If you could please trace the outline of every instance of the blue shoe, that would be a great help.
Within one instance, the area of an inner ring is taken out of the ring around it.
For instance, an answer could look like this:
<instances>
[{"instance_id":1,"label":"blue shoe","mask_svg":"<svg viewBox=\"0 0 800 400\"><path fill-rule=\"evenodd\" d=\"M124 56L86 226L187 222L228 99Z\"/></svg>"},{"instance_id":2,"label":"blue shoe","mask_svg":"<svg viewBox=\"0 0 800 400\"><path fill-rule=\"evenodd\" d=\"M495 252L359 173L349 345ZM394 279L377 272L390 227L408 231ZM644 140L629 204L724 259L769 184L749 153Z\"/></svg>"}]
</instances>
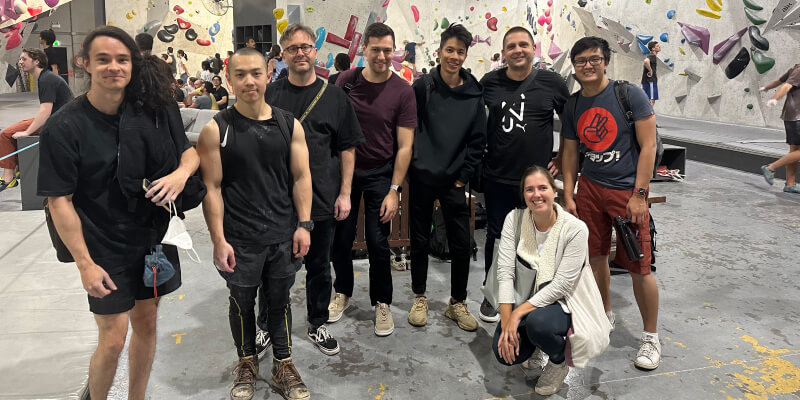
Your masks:
<instances>
[{"instance_id":1,"label":"blue shoe","mask_svg":"<svg viewBox=\"0 0 800 400\"><path fill-rule=\"evenodd\" d=\"M762 165L761 168L762 173L766 181L769 185L773 185L774 183L774 171L770 170L767 166L768 165Z\"/></svg>"},{"instance_id":2,"label":"blue shoe","mask_svg":"<svg viewBox=\"0 0 800 400\"><path fill-rule=\"evenodd\" d=\"M796 193L800 194L800 185L796 184L795 185L789 186L784 186L783 192L790 193Z\"/></svg>"}]
</instances>

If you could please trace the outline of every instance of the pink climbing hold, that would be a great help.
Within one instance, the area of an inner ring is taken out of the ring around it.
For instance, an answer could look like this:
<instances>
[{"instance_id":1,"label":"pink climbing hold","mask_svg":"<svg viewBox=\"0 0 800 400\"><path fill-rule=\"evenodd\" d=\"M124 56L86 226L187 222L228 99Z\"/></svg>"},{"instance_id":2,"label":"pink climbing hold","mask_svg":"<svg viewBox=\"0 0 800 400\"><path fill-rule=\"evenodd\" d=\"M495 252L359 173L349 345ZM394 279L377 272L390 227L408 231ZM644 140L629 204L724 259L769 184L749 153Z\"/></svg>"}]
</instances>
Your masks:
<instances>
[{"instance_id":1,"label":"pink climbing hold","mask_svg":"<svg viewBox=\"0 0 800 400\"><path fill-rule=\"evenodd\" d=\"M556 58L563 53L563 50L558 47L554 42L551 42L550 49L549 47L548 53L548 57L554 60Z\"/></svg>"},{"instance_id":2,"label":"pink climbing hold","mask_svg":"<svg viewBox=\"0 0 800 400\"><path fill-rule=\"evenodd\" d=\"M414 5L411 6L411 11L412 11L415 23L418 22L420 17L418 8Z\"/></svg>"},{"instance_id":3,"label":"pink climbing hold","mask_svg":"<svg viewBox=\"0 0 800 400\"><path fill-rule=\"evenodd\" d=\"M541 52L541 41L537 41L535 44L535 57L540 58L542 57Z\"/></svg>"},{"instance_id":4,"label":"pink climbing hold","mask_svg":"<svg viewBox=\"0 0 800 400\"><path fill-rule=\"evenodd\" d=\"M497 31L497 25L498 21L496 17L493 17L488 20L487 21L487 26L490 30L495 31Z\"/></svg>"},{"instance_id":5,"label":"pink climbing hold","mask_svg":"<svg viewBox=\"0 0 800 400\"><path fill-rule=\"evenodd\" d=\"M180 29L188 29L191 27L191 23L180 18L177 18L176 20L178 24Z\"/></svg>"},{"instance_id":6,"label":"pink climbing hold","mask_svg":"<svg viewBox=\"0 0 800 400\"><path fill-rule=\"evenodd\" d=\"M551 32L553 26L551 25L553 24L548 24L547 27L546 31L549 33L550 32Z\"/></svg>"},{"instance_id":7,"label":"pink climbing hold","mask_svg":"<svg viewBox=\"0 0 800 400\"><path fill-rule=\"evenodd\" d=\"M183 13L184 11L184 10L180 5L176 5L173 7L173 11L177 14L179 15Z\"/></svg>"},{"instance_id":8,"label":"pink climbing hold","mask_svg":"<svg viewBox=\"0 0 800 400\"><path fill-rule=\"evenodd\" d=\"M550 10L548 9L547 8L544 12L544 14L546 17L550 17Z\"/></svg>"},{"instance_id":9,"label":"pink climbing hold","mask_svg":"<svg viewBox=\"0 0 800 400\"><path fill-rule=\"evenodd\" d=\"M383 8L387 7L390 1L391 0L385 0L383 4L382 5Z\"/></svg>"},{"instance_id":10,"label":"pink climbing hold","mask_svg":"<svg viewBox=\"0 0 800 400\"><path fill-rule=\"evenodd\" d=\"M548 16L545 20L547 24L551 24L552 22L552 17Z\"/></svg>"},{"instance_id":11,"label":"pink climbing hold","mask_svg":"<svg viewBox=\"0 0 800 400\"><path fill-rule=\"evenodd\" d=\"M346 32L344 38L346 40L352 40L353 38L358 21L358 17L354 15L351 15L349 21Z\"/></svg>"},{"instance_id":12,"label":"pink climbing hold","mask_svg":"<svg viewBox=\"0 0 800 400\"><path fill-rule=\"evenodd\" d=\"M552 7L553 3L553 1L552 0L548 0L547 3L548 7Z\"/></svg>"},{"instance_id":13,"label":"pink climbing hold","mask_svg":"<svg viewBox=\"0 0 800 400\"><path fill-rule=\"evenodd\" d=\"M55 7L59 2L59 0L45 0L45 4L49 7Z\"/></svg>"},{"instance_id":14,"label":"pink climbing hold","mask_svg":"<svg viewBox=\"0 0 800 400\"><path fill-rule=\"evenodd\" d=\"M470 9L470 11L474 11L474 6L471 6Z\"/></svg>"},{"instance_id":15,"label":"pink climbing hold","mask_svg":"<svg viewBox=\"0 0 800 400\"><path fill-rule=\"evenodd\" d=\"M10 50L15 48L22 44L22 38L20 35L18 30L14 30L12 34L8 40L6 44L6 50Z\"/></svg>"},{"instance_id":16,"label":"pink climbing hold","mask_svg":"<svg viewBox=\"0 0 800 400\"><path fill-rule=\"evenodd\" d=\"M544 15L540 15L537 21L540 26L543 26L545 23L546 19Z\"/></svg>"}]
</instances>

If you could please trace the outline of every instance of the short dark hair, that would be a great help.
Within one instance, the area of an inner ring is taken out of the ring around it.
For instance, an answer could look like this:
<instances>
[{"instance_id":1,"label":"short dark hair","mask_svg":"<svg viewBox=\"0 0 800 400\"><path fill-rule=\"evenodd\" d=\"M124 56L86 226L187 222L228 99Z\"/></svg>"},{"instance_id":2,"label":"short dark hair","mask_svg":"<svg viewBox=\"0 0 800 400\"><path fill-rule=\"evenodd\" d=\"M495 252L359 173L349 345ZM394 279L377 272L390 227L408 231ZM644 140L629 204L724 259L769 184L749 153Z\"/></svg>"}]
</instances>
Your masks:
<instances>
[{"instance_id":1,"label":"short dark hair","mask_svg":"<svg viewBox=\"0 0 800 400\"><path fill-rule=\"evenodd\" d=\"M349 69L351 63L348 54L344 53L338 53L335 58L334 61L334 66L343 71Z\"/></svg>"},{"instance_id":2,"label":"short dark hair","mask_svg":"<svg viewBox=\"0 0 800 400\"><path fill-rule=\"evenodd\" d=\"M178 85L182 86L186 83L181 79L177 79L176 82Z\"/></svg>"},{"instance_id":3,"label":"short dark hair","mask_svg":"<svg viewBox=\"0 0 800 400\"><path fill-rule=\"evenodd\" d=\"M228 66L229 70L233 69L234 60L239 56L257 56L264 63L264 67L266 70L266 61L261 53L257 49L253 48L244 47L239 49L234 52L233 56L230 57Z\"/></svg>"},{"instance_id":4,"label":"short dark hair","mask_svg":"<svg viewBox=\"0 0 800 400\"><path fill-rule=\"evenodd\" d=\"M529 176L537 174L541 174L547 177L549 183L554 192L556 191L556 185L555 180L548 170L548 169L538 165L534 165L529 167L523 172L522 177L519 184L519 195L524 205L525 201L524 196L525 185L525 181Z\"/></svg>"},{"instance_id":5,"label":"short dark hair","mask_svg":"<svg viewBox=\"0 0 800 400\"><path fill-rule=\"evenodd\" d=\"M141 51L152 51L153 45L153 38L150 34L142 32L135 36L135 41L137 45Z\"/></svg>"},{"instance_id":6,"label":"short dark hair","mask_svg":"<svg viewBox=\"0 0 800 400\"><path fill-rule=\"evenodd\" d=\"M251 41L255 42L254 38L252 37L250 37L246 39L245 43L247 43Z\"/></svg>"},{"instance_id":7,"label":"short dark hair","mask_svg":"<svg viewBox=\"0 0 800 400\"><path fill-rule=\"evenodd\" d=\"M220 81L221 82L222 82L222 78L218 75L214 75L212 78L212 83L214 79L219 79Z\"/></svg>"},{"instance_id":8,"label":"short dark hair","mask_svg":"<svg viewBox=\"0 0 800 400\"><path fill-rule=\"evenodd\" d=\"M215 58L220 58L220 54L219 53L215 53L214 59Z\"/></svg>"},{"instance_id":9,"label":"short dark hair","mask_svg":"<svg viewBox=\"0 0 800 400\"><path fill-rule=\"evenodd\" d=\"M367 45L370 38L382 38L386 36L391 36L393 43L393 47L395 44L395 35L393 30L387 25L381 22L375 22L366 27L363 34L363 45Z\"/></svg>"},{"instance_id":10,"label":"short dark hair","mask_svg":"<svg viewBox=\"0 0 800 400\"><path fill-rule=\"evenodd\" d=\"M214 88L213 83L209 82L204 82L204 87L207 92L210 93L214 91Z\"/></svg>"},{"instance_id":11,"label":"short dark hair","mask_svg":"<svg viewBox=\"0 0 800 400\"><path fill-rule=\"evenodd\" d=\"M451 24L441 33L440 48L441 50L445 44L445 42L452 38L455 38L463 43L468 52L471 43L473 40L473 36L463 25L459 24Z\"/></svg>"},{"instance_id":12,"label":"short dark hair","mask_svg":"<svg viewBox=\"0 0 800 400\"><path fill-rule=\"evenodd\" d=\"M22 52L26 53L30 58L38 63L38 67L43 69L48 67L48 59L45 52L43 50L36 48L23 48Z\"/></svg>"},{"instance_id":13,"label":"short dark hair","mask_svg":"<svg viewBox=\"0 0 800 400\"><path fill-rule=\"evenodd\" d=\"M283 44L290 40L293 35L298 32L304 32L308 35L312 42L312 43L316 41L316 35L314 31L309 27L305 25L298 23L289 25L284 31L280 37L279 42L283 47Z\"/></svg>"},{"instance_id":14,"label":"short dark hair","mask_svg":"<svg viewBox=\"0 0 800 400\"><path fill-rule=\"evenodd\" d=\"M606 40L598 37L590 36L579 39L570 50L570 58L572 62L577 55L587 50L596 49L600 49L607 65L610 61L611 52L609 44Z\"/></svg>"},{"instance_id":15,"label":"short dark hair","mask_svg":"<svg viewBox=\"0 0 800 400\"><path fill-rule=\"evenodd\" d=\"M173 48L171 47L167 47L167 49L168 53L172 53L173 52Z\"/></svg>"},{"instance_id":16,"label":"short dark hair","mask_svg":"<svg viewBox=\"0 0 800 400\"><path fill-rule=\"evenodd\" d=\"M201 62L201 67L204 71L206 70L210 70L211 68L210 62L207 60L205 60Z\"/></svg>"},{"instance_id":17,"label":"short dark hair","mask_svg":"<svg viewBox=\"0 0 800 400\"><path fill-rule=\"evenodd\" d=\"M194 84L194 82L199 78L193 77L189 77L188 80L190 84Z\"/></svg>"},{"instance_id":18,"label":"short dark hair","mask_svg":"<svg viewBox=\"0 0 800 400\"><path fill-rule=\"evenodd\" d=\"M511 28L504 34L502 42L503 48L505 48L506 38L511 34L519 32L523 32L527 34L531 40L531 44L535 44L533 37L533 36L529 30L522 26L515 26Z\"/></svg>"},{"instance_id":19,"label":"short dark hair","mask_svg":"<svg viewBox=\"0 0 800 400\"><path fill-rule=\"evenodd\" d=\"M45 29L40 32L40 38L43 39L48 46L52 46L56 39L56 35L52 29Z\"/></svg>"},{"instance_id":20,"label":"short dark hair","mask_svg":"<svg viewBox=\"0 0 800 400\"><path fill-rule=\"evenodd\" d=\"M654 47L658 44L656 41L652 41L647 44L648 50L652 51Z\"/></svg>"}]
</instances>

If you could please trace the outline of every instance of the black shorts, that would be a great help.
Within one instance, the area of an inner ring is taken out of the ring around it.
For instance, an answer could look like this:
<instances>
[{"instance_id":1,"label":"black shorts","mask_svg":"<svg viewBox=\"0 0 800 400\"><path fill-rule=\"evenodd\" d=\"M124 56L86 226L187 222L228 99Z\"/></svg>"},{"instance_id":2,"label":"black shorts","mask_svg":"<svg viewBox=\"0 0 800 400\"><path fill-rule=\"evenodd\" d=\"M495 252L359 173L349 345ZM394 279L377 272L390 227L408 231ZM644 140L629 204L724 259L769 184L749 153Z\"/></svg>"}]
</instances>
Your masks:
<instances>
[{"instance_id":1,"label":"black shorts","mask_svg":"<svg viewBox=\"0 0 800 400\"><path fill-rule=\"evenodd\" d=\"M800 145L800 120L796 121L784 121L785 128L786 134L786 143L790 145Z\"/></svg>"},{"instance_id":2,"label":"black shorts","mask_svg":"<svg viewBox=\"0 0 800 400\"><path fill-rule=\"evenodd\" d=\"M117 289L102 298L88 296L89 308L94 314L107 315L126 312L134 307L135 301L155 298L154 288L145 286L143 281L144 267L144 257L140 263L119 268L115 268L108 272ZM156 288L158 296L162 296L177 290L181 285L181 271L177 248L171 245L163 245L163 250L167 258L172 264L175 269L175 275L169 280Z\"/></svg>"},{"instance_id":3,"label":"black shorts","mask_svg":"<svg viewBox=\"0 0 800 400\"><path fill-rule=\"evenodd\" d=\"M278 244L248 246L240 245L232 245L236 264L233 273L219 271L220 275L230 284L241 287L251 287L260 286L263 278L270 278L279 279L294 276L301 267L301 259L293 257L292 248L292 239Z\"/></svg>"}]
</instances>

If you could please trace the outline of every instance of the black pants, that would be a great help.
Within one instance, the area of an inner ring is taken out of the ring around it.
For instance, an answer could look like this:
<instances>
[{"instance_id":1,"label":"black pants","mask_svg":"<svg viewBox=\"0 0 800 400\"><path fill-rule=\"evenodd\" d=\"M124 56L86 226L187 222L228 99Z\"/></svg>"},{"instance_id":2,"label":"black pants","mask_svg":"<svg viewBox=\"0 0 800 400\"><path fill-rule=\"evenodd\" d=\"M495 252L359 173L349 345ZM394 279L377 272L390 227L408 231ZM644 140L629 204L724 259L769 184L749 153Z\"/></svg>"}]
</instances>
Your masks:
<instances>
[{"instance_id":1,"label":"black pants","mask_svg":"<svg viewBox=\"0 0 800 400\"><path fill-rule=\"evenodd\" d=\"M268 318L267 330L272 340L274 357L278 359L284 359L291 356L291 337L290 332L292 324L291 306L289 302L290 290L295 280L294 276L283 278L265 278L262 283L262 291L268 298L269 306L267 310ZM256 318L254 309L259 286L245 287L228 284L230 295L229 319L232 333L239 357L251 356L256 354L255 343Z\"/></svg>"},{"instance_id":2,"label":"black pants","mask_svg":"<svg viewBox=\"0 0 800 400\"><path fill-rule=\"evenodd\" d=\"M451 296L457 301L466 301L471 248L469 228L469 211L463 187L458 188L453 185L439 186L429 186L422 183L412 177L409 188L411 254L410 252L412 289L415 294L422 294L426 292L426 286L428 267L429 244L434 200L438 199L444 216L451 263Z\"/></svg>"},{"instance_id":3,"label":"black pants","mask_svg":"<svg viewBox=\"0 0 800 400\"><path fill-rule=\"evenodd\" d=\"M391 228L390 223L381 223L379 214L382 202L390 190L392 170L392 166L388 165L377 169L366 171L355 171L353 179L351 197L351 211L348 218L337 223L333 244L332 261L336 276L333 286L336 292L352 297L354 282L352 251L352 246L355 239L358 216L361 199L363 194L364 201L365 233L370 266L369 271L369 289L370 299L373 306L379 303L391 304L393 290L390 263L390 253L388 238Z\"/></svg>"},{"instance_id":4,"label":"black pants","mask_svg":"<svg viewBox=\"0 0 800 400\"><path fill-rule=\"evenodd\" d=\"M509 212L523 205L518 185L509 185L492 181L487 179L485 183L485 195L487 218L487 230L485 248L485 277L488 272L492 264L495 245L495 241L500 238L505 218Z\"/></svg>"},{"instance_id":5,"label":"black pants","mask_svg":"<svg viewBox=\"0 0 800 400\"><path fill-rule=\"evenodd\" d=\"M306 270L306 298L309 327L316 328L327 322L329 316L328 309L331 293L330 253L336 222L333 218L328 220L314 221L315 228L311 233L311 244L308 252L304 258ZM259 293L259 308L258 325L260 329L267 330L268 312L268 299L263 289Z\"/></svg>"},{"instance_id":6,"label":"black pants","mask_svg":"<svg viewBox=\"0 0 800 400\"><path fill-rule=\"evenodd\" d=\"M508 363L498 355L498 343L502 328L501 324L497 325L492 344L492 348L497 359L502 365L514 365L519 364L530 358L536 349L540 348L544 353L548 354L551 362L561 365L565 360L566 335L571 325L571 316L565 313L559 304L555 303L543 308L539 308L526 315L521 321L518 328L520 346L519 353L512 364Z\"/></svg>"}]
</instances>

